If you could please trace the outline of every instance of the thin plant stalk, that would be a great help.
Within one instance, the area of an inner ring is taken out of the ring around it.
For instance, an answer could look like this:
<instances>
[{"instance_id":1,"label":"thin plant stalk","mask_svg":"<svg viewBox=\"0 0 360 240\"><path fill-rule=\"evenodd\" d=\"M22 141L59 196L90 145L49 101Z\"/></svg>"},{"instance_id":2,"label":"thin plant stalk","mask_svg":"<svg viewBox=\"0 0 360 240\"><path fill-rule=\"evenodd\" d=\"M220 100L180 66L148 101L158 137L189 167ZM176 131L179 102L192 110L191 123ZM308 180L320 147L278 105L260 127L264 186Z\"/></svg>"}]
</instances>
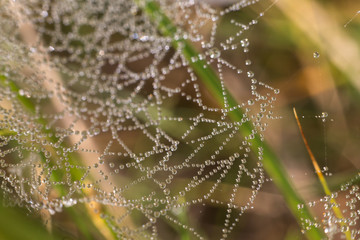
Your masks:
<instances>
[{"instance_id":1,"label":"thin plant stalk","mask_svg":"<svg viewBox=\"0 0 360 240\"><path fill-rule=\"evenodd\" d=\"M185 57L189 62L190 65L201 80L219 103L223 103L223 89L220 81L217 75L204 59L194 62L190 59L198 56L198 54L188 41L178 36L178 30L168 17L163 13L158 4L150 0L134 0L138 5L157 26L161 34L172 38L172 43L174 48L181 49ZM251 147L254 152L258 152L260 148L263 149L263 165L265 170L270 176L275 184L282 193L289 208L299 223L300 224L307 220L314 221L313 217L307 208L302 209L302 211L298 211L298 205L304 205L303 201L296 191L289 178L283 166L269 145L256 133L254 136ZM309 239L316 240L320 240L325 238L324 233L319 229L313 226L305 226L309 229L305 233ZM254 129L251 122L245 122L240 127L240 132L244 137L254 133ZM241 109L235 107L235 110L228 113L232 120L237 122L241 121L243 117L243 113ZM229 91L225 89L229 107L230 108L238 106L236 101Z\"/></svg>"},{"instance_id":2,"label":"thin plant stalk","mask_svg":"<svg viewBox=\"0 0 360 240\"><path fill-rule=\"evenodd\" d=\"M329 197L330 197L330 202L332 206L332 209L335 215L340 221L339 223L342 228L343 226L346 230L344 233L347 240L351 240L351 233L347 224L346 223L340 208L339 208L337 203L335 199L333 198L332 193L323 174L322 173L320 168L315 157L312 152L305 136L295 108L293 108L294 115L301 135L311 160L316 173L319 180L321 184L325 194Z\"/></svg>"}]
</instances>

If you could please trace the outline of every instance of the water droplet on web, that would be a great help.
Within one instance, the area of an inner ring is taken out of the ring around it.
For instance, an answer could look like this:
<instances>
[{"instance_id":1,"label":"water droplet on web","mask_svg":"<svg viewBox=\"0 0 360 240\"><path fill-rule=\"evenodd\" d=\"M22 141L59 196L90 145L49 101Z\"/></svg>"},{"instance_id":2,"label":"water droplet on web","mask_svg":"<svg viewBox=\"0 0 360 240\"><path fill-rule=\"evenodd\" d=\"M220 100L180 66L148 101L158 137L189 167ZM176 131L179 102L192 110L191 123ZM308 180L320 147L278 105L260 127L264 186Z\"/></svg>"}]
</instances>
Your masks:
<instances>
[{"instance_id":1,"label":"water droplet on web","mask_svg":"<svg viewBox=\"0 0 360 240\"><path fill-rule=\"evenodd\" d=\"M95 137L96 135L100 134L101 131L100 128L96 128L95 127L94 132Z\"/></svg>"},{"instance_id":2,"label":"water droplet on web","mask_svg":"<svg viewBox=\"0 0 360 240\"><path fill-rule=\"evenodd\" d=\"M48 210L50 214L50 215L54 215L56 213L55 210L54 210L50 208Z\"/></svg>"},{"instance_id":3,"label":"water droplet on web","mask_svg":"<svg viewBox=\"0 0 360 240\"><path fill-rule=\"evenodd\" d=\"M212 57L213 59L216 58L220 57L220 53L221 54L219 49L214 47L215 48L210 49L208 53L211 59Z\"/></svg>"},{"instance_id":4,"label":"water droplet on web","mask_svg":"<svg viewBox=\"0 0 360 240\"><path fill-rule=\"evenodd\" d=\"M46 158L50 158L51 157L51 153L49 151L45 151L44 154Z\"/></svg>"},{"instance_id":5,"label":"water droplet on web","mask_svg":"<svg viewBox=\"0 0 360 240\"><path fill-rule=\"evenodd\" d=\"M65 207L70 207L76 204L77 202L78 201L71 198L69 199L63 200L63 203Z\"/></svg>"},{"instance_id":6,"label":"water droplet on web","mask_svg":"<svg viewBox=\"0 0 360 240\"><path fill-rule=\"evenodd\" d=\"M46 11L42 11L41 14L42 17L45 18L48 16L48 12Z\"/></svg>"},{"instance_id":7,"label":"water droplet on web","mask_svg":"<svg viewBox=\"0 0 360 240\"><path fill-rule=\"evenodd\" d=\"M250 44L248 39L246 37L244 40L243 38L240 42L242 48L243 47L244 48L249 46L249 44Z\"/></svg>"},{"instance_id":8,"label":"water droplet on web","mask_svg":"<svg viewBox=\"0 0 360 240\"><path fill-rule=\"evenodd\" d=\"M138 39L143 42L145 42L149 40L150 39L149 36L145 35L142 36Z\"/></svg>"},{"instance_id":9,"label":"water droplet on web","mask_svg":"<svg viewBox=\"0 0 360 240\"><path fill-rule=\"evenodd\" d=\"M170 194L170 190L167 188L166 187L163 191L165 195L169 195Z\"/></svg>"},{"instance_id":10,"label":"water droplet on web","mask_svg":"<svg viewBox=\"0 0 360 240\"><path fill-rule=\"evenodd\" d=\"M313 53L313 57L315 58L319 58L320 57L320 53L316 51Z\"/></svg>"},{"instance_id":11,"label":"water droplet on web","mask_svg":"<svg viewBox=\"0 0 360 240\"><path fill-rule=\"evenodd\" d=\"M254 77L254 73L252 71L248 71L247 74L248 77L250 78Z\"/></svg>"}]
</instances>

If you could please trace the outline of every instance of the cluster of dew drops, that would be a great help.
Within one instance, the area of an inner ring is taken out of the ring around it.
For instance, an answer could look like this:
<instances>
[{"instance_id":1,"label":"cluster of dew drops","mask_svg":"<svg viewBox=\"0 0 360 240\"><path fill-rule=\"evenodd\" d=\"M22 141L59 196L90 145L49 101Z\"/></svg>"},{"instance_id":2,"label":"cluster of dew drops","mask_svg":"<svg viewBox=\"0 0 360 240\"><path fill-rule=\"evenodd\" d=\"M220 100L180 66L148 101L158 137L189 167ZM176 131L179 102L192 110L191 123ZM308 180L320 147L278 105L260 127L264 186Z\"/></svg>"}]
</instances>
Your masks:
<instances>
[{"instance_id":1,"label":"cluster of dew drops","mask_svg":"<svg viewBox=\"0 0 360 240\"><path fill-rule=\"evenodd\" d=\"M241 215L252 206L259 189L267 179L262 168L263 149L252 147L254 137L262 135L273 116L274 102L279 91L256 79L249 58L250 42L246 35L264 13L247 23L233 18L230 22L233 32L224 38L217 37L221 17L238 14L258 1L241 1L223 9L213 8L207 4L190 1L158 1L159 6L178 28L176 37L184 39L197 47L199 54L189 59L183 54L183 46L173 47L173 39L160 34L155 24L134 2L125 0L103 1L49 1L18 1L8 0L0 9L0 68L0 169L1 189L10 199L35 211L46 210L51 214L81 203L103 206L101 216L120 238L147 239L160 239L163 230L175 225L188 231L197 239L209 238L199 226L194 226L178 217L184 213L198 218L207 205L226 210L218 238L229 238ZM220 105L208 93L203 83L190 65L199 61L204 63L204 69L213 67L220 80L223 95ZM237 105L231 105L226 87L232 81L240 82L249 96L239 100ZM245 124L251 124L253 131L247 136L242 136L239 132ZM242 113L241 120L233 121L228 115L237 111ZM240 56L234 60L231 54ZM134 223L134 216L140 221ZM239 187L246 186L247 191Z\"/></svg>"},{"instance_id":2,"label":"cluster of dew drops","mask_svg":"<svg viewBox=\"0 0 360 240\"><path fill-rule=\"evenodd\" d=\"M352 239L358 239L360 235L359 224L359 218L360 212L359 208L360 200L360 189L358 185L360 174L358 174L346 183L341 185L340 191L332 192L332 194L315 201L311 201L306 204L299 204L298 207L299 211L303 211L304 207L307 207L311 209L316 208L322 212L322 216L318 217L313 220L309 219L303 219L302 226L302 232L305 233L314 227L322 229L328 238L329 239L345 239L345 232L350 233ZM341 217L335 213L334 208L335 206L341 213Z\"/></svg>"},{"instance_id":3,"label":"cluster of dew drops","mask_svg":"<svg viewBox=\"0 0 360 240\"><path fill-rule=\"evenodd\" d=\"M305 211L307 208L315 212L319 211L322 214L312 219L302 219L301 226L302 224L302 233L305 233L315 227L316 228L322 229L328 239L347 239L346 234L350 234L351 239L358 239L360 235L359 225L360 205L360 189L358 184L360 179L360 173L356 173L352 178L341 185L338 191L331 192L331 195L327 195L317 200L307 202L306 204L298 204L297 207L300 212ZM318 119L324 124L329 121L333 123L334 119L328 119L329 115L327 112L323 112L319 115L314 117ZM332 176L327 165L320 170L326 176ZM301 117L305 119L305 116Z\"/></svg>"}]
</instances>

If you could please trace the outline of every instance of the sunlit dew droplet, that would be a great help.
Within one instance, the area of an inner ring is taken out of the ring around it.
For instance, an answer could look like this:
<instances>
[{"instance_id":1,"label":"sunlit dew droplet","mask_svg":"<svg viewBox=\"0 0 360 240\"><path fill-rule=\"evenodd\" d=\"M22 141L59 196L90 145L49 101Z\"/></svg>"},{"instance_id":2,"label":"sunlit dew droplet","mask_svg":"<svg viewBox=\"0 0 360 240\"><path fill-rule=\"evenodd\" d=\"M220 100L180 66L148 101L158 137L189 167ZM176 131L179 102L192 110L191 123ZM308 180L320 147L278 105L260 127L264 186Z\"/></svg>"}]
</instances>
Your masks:
<instances>
[{"instance_id":1,"label":"sunlit dew droplet","mask_svg":"<svg viewBox=\"0 0 360 240\"><path fill-rule=\"evenodd\" d=\"M328 113L326 112L322 112L321 117L324 118L328 117Z\"/></svg>"},{"instance_id":2,"label":"sunlit dew droplet","mask_svg":"<svg viewBox=\"0 0 360 240\"><path fill-rule=\"evenodd\" d=\"M254 77L254 73L252 71L248 71L247 74L248 77L250 78Z\"/></svg>"},{"instance_id":3,"label":"sunlit dew droplet","mask_svg":"<svg viewBox=\"0 0 360 240\"><path fill-rule=\"evenodd\" d=\"M63 203L65 207L70 207L76 204L77 202L78 201L71 198L69 199L67 199L63 200Z\"/></svg>"},{"instance_id":4,"label":"sunlit dew droplet","mask_svg":"<svg viewBox=\"0 0 360 240\"><path fill-rule=\"evenodd\" d=\"M99 128L95 128L94 131L94 135L98 135L100 133L100 129Z\"/></svg>"},{"instance_id":5,"label":"sunlit dew droplet","mask_svg":"<svg viewBox=\"0 0 360 240\"><path fill-rule=\"evenodd\" d=\"M41 14L42 17L45 18L48 16L48 12L46 11L42 11Z\"/></svg>"},{"instance_id":6,"label":"sunlit dew droplet","mask_svg":"<svg viewBox=\"0 0 360 240\"><path fill-rule=\"evenodd\" d=\"M315 58L319 58L320 57L320 53L316 51L313 53L313 57Z\"/></svg>"},{"instance_id":7,"label":"sunlit dew droplet","mask_svg":"<svg viewBox=\"0 0 360 240\"><path fill-rule=\"evenodd\" d=\"M149 36L145 35L144 35L139 38L140 40L140 41L144 42L149 40Z\"/></svg>"},{"instance_id":8,"label":"sunlit dew droplet","mask_svg":"<svg viewBox=\"0 0 360 240\"><path fill-rule=\"evenodd\" d=\"M163 191L165 195L169 195L170 194L170 190L167 188L163 190Z\"/></svg>"},{"instance_id":9,"label":"sunlit dew droplet","mask_svg":"<svg viewBox=\"0 0 360 240\"><path fill-rule=\"evenodd\" d=\"M212 59L220 57L220 53L221 54L219 50L220 49L218 49L214 47L215 48L211 48L209 51L209 54L210 58L214 58Z\"/></svg>"},{"instance_id":10,"label":"sunlit dew droplet","mask_svg":"<svg viewBox=\"0 0 360 240\"><path fill-rule=\"evenodd\" d=\"M51 215L54 215L56 213L55 210L54 210L50 208L48 210Z\"/></svg>"},{"instance_id":11,"label":"sunlit dew droplet","mask_svg":"<svg viewBox=\"0 0 360 240\"><path fill-rule=\"evenodd\" d=\"M49 151L45 151L44 154L46 158L50 158L51 157L51 153Z\"/></svg>"},{"instance_id":12,"label":"sunlit dew droplet","mask_svg":"<svg viewBox=\"0 0 360 240\"><path fill-rule=\"evenodd\" d=\"M244 40L243 38L240 42L241 46L244 48L249 46L249 44L250 44L248 39L246 37Z\"/></svg>"}]
</instances>

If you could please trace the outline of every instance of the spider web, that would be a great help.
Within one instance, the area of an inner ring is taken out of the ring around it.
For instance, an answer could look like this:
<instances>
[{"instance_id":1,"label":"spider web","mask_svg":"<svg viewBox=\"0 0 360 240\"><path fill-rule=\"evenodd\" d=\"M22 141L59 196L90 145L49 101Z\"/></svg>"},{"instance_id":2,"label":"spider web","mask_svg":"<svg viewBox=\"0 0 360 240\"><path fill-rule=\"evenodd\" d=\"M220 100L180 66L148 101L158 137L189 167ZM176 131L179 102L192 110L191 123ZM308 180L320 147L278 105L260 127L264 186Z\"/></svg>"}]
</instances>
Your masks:
<instances>
[{"instance_id":1,"label":"spider web","mask_svg":"<svg viewBox=\"0 0 360 240\"><path fill-rule=\"evenodd\" d=\"M264 131L269 120L273 118L271 110L278 90L256 79L251 69L247 33L263 13L249 18L237 18L244 9L258 1L241 1L224 9L219 9L201 2L187 1L159 1L160 8L171 18L178 29L178 36L186 39L196 47L199 53L190 60L194 62L205 60L216 72L224 89L223 100L220 106L191 67L180 47L173 48L173 39L161 35L155 25L133 1L47 1L2 1L0 58L4 85L0 90L1 168L2 190L34 210L44 209L54 214L79 203L102 205L102 216L120 238L141 239L159 239L168 228L185 229L195 238L210 238L199 222L191 220L200 216L206 205L224 210L220 231L213 237L227 239L243 213L251 207L259 190L266 179L262 166L262 148L254 152L250 148L253 135ZM245 95L238 99L239 106L229 107L225 87L230 85L232 81L240 82ZM250 121L255 130L246 137L239 133L240 125ZM219 34L223 18L230 18L231 33ZM230 120L229 113L239 108L244 112L242 120L238 122ZM231 52L237 52L240 58L232 59Z\"/></svg>"}]
</instances>

